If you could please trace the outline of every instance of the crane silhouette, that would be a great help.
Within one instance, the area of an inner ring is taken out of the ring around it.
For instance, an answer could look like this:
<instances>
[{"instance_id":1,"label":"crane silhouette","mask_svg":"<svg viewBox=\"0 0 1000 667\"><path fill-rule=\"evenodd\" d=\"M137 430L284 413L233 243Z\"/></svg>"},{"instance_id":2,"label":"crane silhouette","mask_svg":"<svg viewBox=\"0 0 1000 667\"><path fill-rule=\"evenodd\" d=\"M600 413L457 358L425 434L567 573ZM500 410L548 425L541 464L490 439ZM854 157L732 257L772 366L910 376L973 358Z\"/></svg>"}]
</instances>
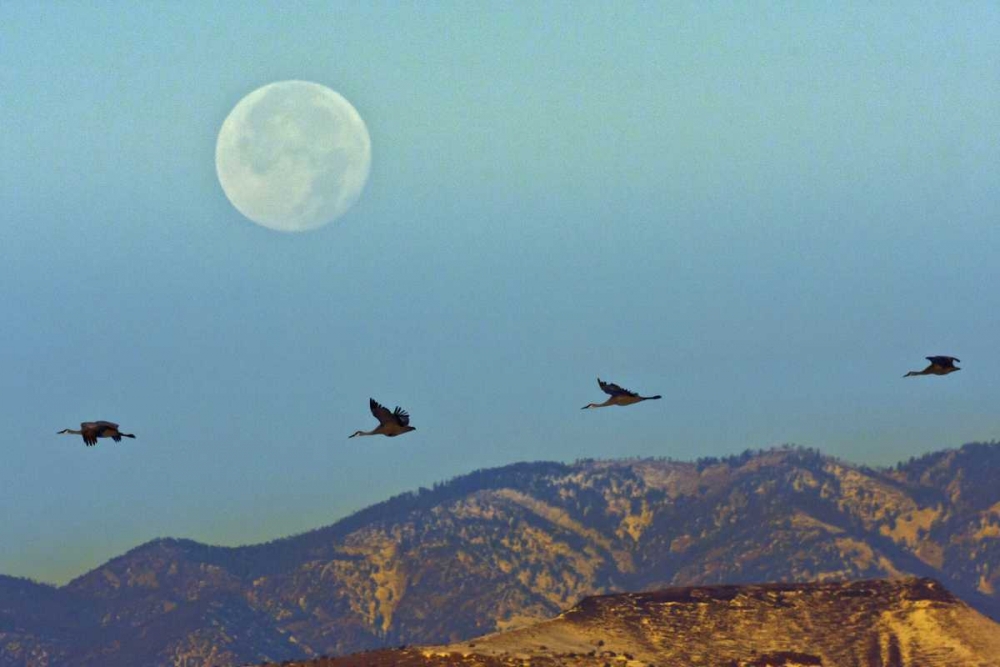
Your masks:
<instances>
[{"instance_id":1,"label":"crane silhouette","mask_svg":"<svg viewBox=\"0 0 1000 667\"><path fill-rule=\"evenodd\" d=\"M372 398L370 398L370 409L373 415L379 422L379 426L373 430L367 432L359 430L352 434L349 438L359 436L384 435L388 437L394 437L415 430L415 427L409 426L409 416L407 412L398 406L391 412Z\"/></svg>"},{"instance_id":2,"label":"crane silhouette","mask_svg":"<svg viewBox=\"0 0 1000 667\"><path fill-rule=\"evenodd\" d=\"M663 398L659 395L651 396L647 397L641 396L614 383L606 383L599 378L597 379L600 389L611 396L603 404L591 403L580 409L596 408L614 405L625 406L648 400L655 400Z\"/></svg>"},{"instance_id":3,"label":"crane silhouette","mask_svg":"<svg viewBox=\"0 0 1000 667\"><path fill-rule=\"evenodd\" d=\"M945 375L962 369L955 366L955 362L961 362L957 358L949 356L931 356L925 358L931 362L923 371L911 371L902 377L907 377L921 375Z\"/></svg>"},{"instance_id":4,"label":"crane silhouette","mask_svg":"<svg viewBox=\"0 0 1000 667\"><path fill-rule=\"evenodd\" d=\"M136 435L120 432L118 424L106 421L97 421L93 422L82 422L80 430L64 429L56 434L72 434L81 435L86 446L96 446L98 438L110 438L119 443L123 437L135 439Z\"/></svg>"}]
</instances>

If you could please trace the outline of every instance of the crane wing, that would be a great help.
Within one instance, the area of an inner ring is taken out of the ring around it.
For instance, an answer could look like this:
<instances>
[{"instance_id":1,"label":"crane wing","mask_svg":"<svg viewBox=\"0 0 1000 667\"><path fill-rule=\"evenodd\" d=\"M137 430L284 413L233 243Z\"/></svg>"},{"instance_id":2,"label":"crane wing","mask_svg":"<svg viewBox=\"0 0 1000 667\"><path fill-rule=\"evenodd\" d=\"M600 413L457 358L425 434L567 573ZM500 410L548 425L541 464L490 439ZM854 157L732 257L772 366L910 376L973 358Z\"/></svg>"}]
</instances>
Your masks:
<instances>
[{"instance_id":1,"label":"crane wing","mask_svg":"<svg viewBox=\"0 0 1000 667\"><path fill-rule=\"evenodd\" d=\"M84 441L87 446L92 446L97 444L97 438L100 432L104 427L100 426L102 422L83 422L81 425L81 435Z\"/></svg>"},{"instance_id":2,"label":"crane wing","mask_svg":"<svg viewBox=\"0 0 1000 667\"><path fill-rule=\"evenodd\" d=\"M401 426L409 426L409 414L405 410L398 406L397 406L393 412L393 416L397 422Z\"/></svg>"},{"instance_id":3,"label":"crane wing","mask_svg":"<svg viewBox=\"0 0 1000 667\"><path fill-rule=\"evenodd\" d=\"M107 421L95 421L93 422L85 422L81 423L81 430L88 431L100 432L108 428L118 429L119 425L115 423Z\"/></svg>"},{"instance_id":4,"label":"crane wing","mask_svg":"<svg viewBox=\"0 0 1000 667\"><path fill-rule=\"evenodd\" d=\"M370 398L370 409L373 415L379 422L382 425L390 423L394 420L393 415L388 409L380 404L372 398Z\"/></svg>"},{"instance_id":5,"label":"crane wing","mask_svg":"<svg viewBox=\"0 0 1000 667\"><path fill-rule=\"evenodd\" d=\"M947 368L950 367L954 367L954 362L960 362L959 359L949 356L933 356L925 358L933 364Z\"/></svg>"},{"instance_id":6,"label":"crane wing","mask_svg":"<svg viewBox=\"0 0 1000 667\"><path fill-rule=\"evenodd\" d=\"M637 396L638 394L613 383L607 383L602 381L598 377L598 382L601 389L606 393L612 396Z\"/></svg>"}]
</instances>

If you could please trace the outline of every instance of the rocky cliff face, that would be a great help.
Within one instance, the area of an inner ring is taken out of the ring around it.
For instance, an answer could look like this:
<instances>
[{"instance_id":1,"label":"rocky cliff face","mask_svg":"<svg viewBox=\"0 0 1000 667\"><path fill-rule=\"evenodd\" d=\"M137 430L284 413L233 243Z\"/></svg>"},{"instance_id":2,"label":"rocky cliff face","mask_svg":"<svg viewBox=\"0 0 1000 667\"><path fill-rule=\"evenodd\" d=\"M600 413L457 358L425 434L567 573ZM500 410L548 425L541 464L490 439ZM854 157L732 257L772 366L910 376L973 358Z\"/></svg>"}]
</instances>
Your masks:
<instances>
[{"instance_id":1,"label":"rocky cliff face","mask_svg":"<svg viewBox=\"0 0 1000 667\"><path fill-rule=\"evenodd\" d=\"M1000 619L1000 445L969 445L880 471L859 467L802 449L781 449L689 463L655 460L520 464L482 471L376 505L327 528L268 544L237 548L218 548L181 540L158 540L133 550L61 588L39 587L37 596L8 597L0 581L0 665L134 665L235 664L345 653L400 644L451 642L552 617L587 595L682 585L776 581L827 581L910 575L934 577L982 612Z\"/></svg>"},{"instance_id":2,"label":"rocky cliff face","mask_svg":"<svg viewBox=\"0 0 1000 667\"><path fill-rule=\"evenodd\" d=\"M647 593L590 597L555 618L516 630L486 636L455 645L374 652L308 663L312 667L472 665L533 665L650 667L654 665L697 665L729 667L990 667L1000 666L1000 626L969 608L932 579L909 579L892 581L876 580L839 584L778 584L673 588Z\"/></svg>"}]
</instances>

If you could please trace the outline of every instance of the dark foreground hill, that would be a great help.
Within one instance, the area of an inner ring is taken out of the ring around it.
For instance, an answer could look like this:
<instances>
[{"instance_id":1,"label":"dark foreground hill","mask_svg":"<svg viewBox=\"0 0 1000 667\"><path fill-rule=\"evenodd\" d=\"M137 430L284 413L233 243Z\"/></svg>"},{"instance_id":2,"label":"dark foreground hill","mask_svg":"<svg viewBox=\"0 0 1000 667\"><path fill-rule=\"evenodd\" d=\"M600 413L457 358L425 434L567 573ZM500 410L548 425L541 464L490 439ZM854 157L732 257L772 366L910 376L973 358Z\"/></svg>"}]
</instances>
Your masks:
<instances>
[{"instance_id":1,"label":"dark foreground hill","mask_svg":"<svg viewBox=\"0 0 1000 667\"><path fill-rule=\"evenodd\" d=\"M932 579L907 579L894 581L874 580L840 584L776 584L674 588L645 593L589 597L554 619L453 645L370 652L334 659L294 664L298 667L416 667L457 666L510 667L526 665L576 667L678 665L733 667L1000 667L1000 626L965 605Z\"/></svg>"},{"instance_id":2,"label":"dark foreground hill","mask_svg":"<svg viewBox=\"0 0 1000 667\"><path fill-rule=\"evenodd\" d=\"M803 449L781 449L692 463L646 460L519 464L475 473L376 505L331 526L267 544L236 548L212 547L189 541L163 539L144 544L60 588L0 577L0 665L229 665L348 653L387 646L452 642L549 618L588 595L684 585L773 581L832 581L912 575L935 578L979 611L1000 619L1000 443L936 453L883 471L859 467Z\"/></svg>"}]
</instances>

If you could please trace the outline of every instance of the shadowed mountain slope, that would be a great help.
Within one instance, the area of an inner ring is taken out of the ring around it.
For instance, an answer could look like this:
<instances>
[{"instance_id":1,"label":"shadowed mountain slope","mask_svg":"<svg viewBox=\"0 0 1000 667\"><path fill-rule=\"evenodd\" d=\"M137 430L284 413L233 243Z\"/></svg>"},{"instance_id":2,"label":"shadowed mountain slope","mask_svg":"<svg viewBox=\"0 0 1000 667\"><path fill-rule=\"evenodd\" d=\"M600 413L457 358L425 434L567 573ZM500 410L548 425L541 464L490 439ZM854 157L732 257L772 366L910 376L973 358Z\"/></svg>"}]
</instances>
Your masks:
<instances>
[{"instance_id":1,"label":"shadowed mountain slope","mask_svg":"<svg viewBox=\"0 0 1000 667\"><path fill-rule=\"evenodd\" d=\"M555 618L519 629L478 638L456 645L379 651L295 665L299 667L354 667L462 665L481 666L561 665L567 667L691 665L734 667L955 667L1000 667L1000 626L971 609L931 579L906 579L817 584L775 584L673 588L653 592L590 597Z\"/></svg>"},{"instance_id":2,"label":"shadowed mountain slope","mask_svg":"<svg viewBox=\"0 0 1000 667\"><path fill-rule=\"evenodd\" d=\"M527 463L480 471L372 506L327 528L261 545L227 549L167 538L142 545L58 589L36 585L40 594L0 600L0 665L44 665L38 654L67 655L67 665L206 664L226 665L347 653L394 645L446 643L548 619L587 595L684 585L776 581L832 581L912 575L935 578L979 611L1000 619L1000 444L990 444L937 453L883 471L855 466L808 450L784 448L692 463L663 460L581 461L573 464Z\"/></svg>"}]
</instances>

